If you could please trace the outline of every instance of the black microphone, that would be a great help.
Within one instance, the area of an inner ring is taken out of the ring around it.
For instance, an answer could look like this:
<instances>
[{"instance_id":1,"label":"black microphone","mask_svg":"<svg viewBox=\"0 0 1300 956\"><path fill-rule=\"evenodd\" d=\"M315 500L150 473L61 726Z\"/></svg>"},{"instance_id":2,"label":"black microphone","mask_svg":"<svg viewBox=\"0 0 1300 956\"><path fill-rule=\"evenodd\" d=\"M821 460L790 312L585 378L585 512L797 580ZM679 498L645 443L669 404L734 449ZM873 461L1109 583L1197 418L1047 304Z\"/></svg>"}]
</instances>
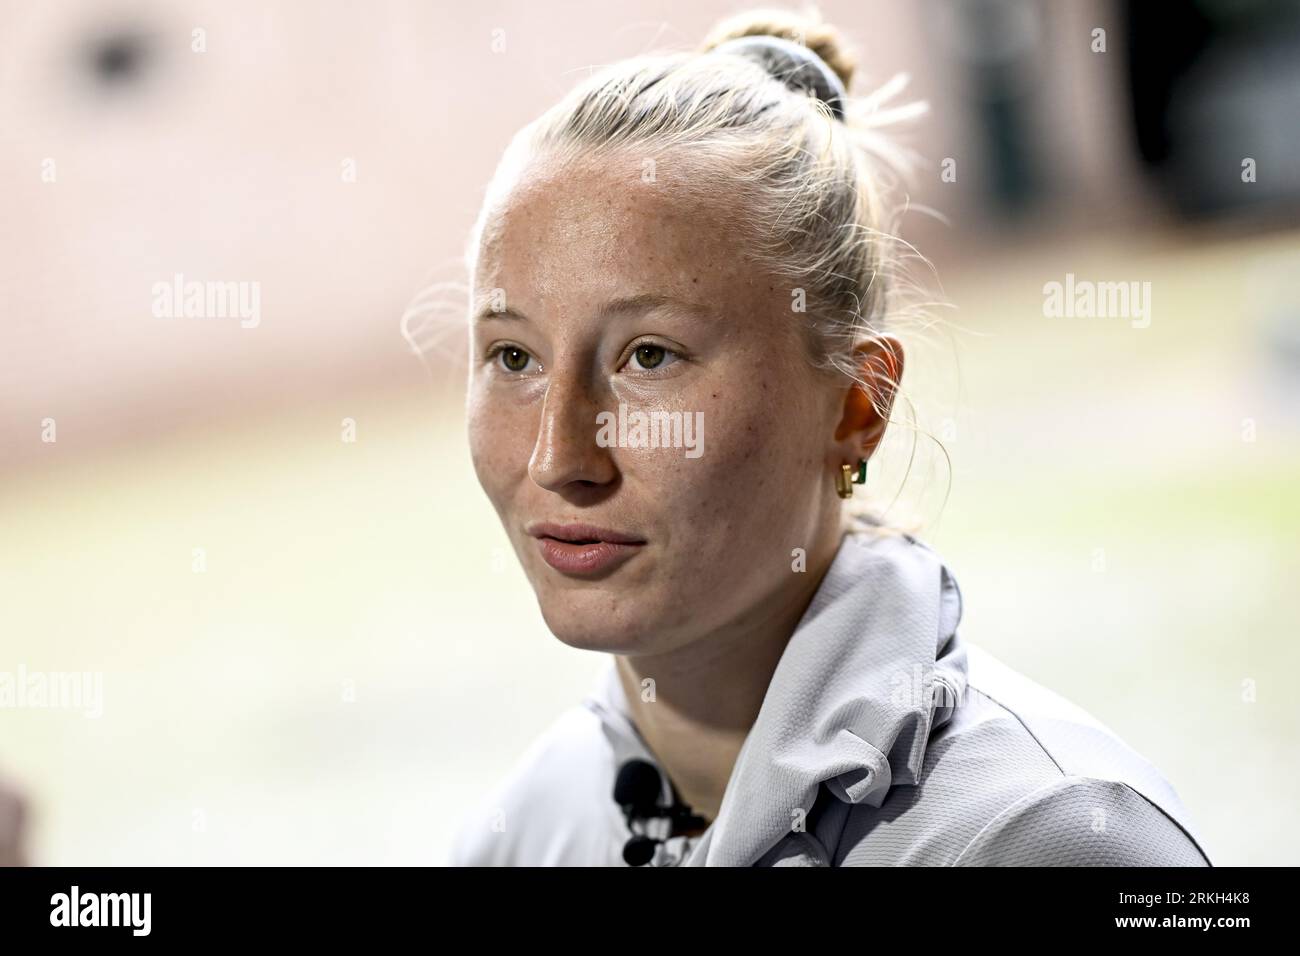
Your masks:
<instances>
[{"instance_id":1,"label":"black microphone","mask_svg":"<svg viewBox=\"0 0 1300 956\"><path fill-rule=\"evenodd\" d=\"M657 806L662 786L662 781L658 770L652 763L638 758L627 760L621 767L616 778L614 793L614 800L627 811L631 807L637 817L651 815Z\"/></svg>"},{"instance_id":2,"label":"black microphone","mask_svg":"<svg viewBox=\"0 0 1300 956\"><path fill-rule=\"evenodd\" d=\"M706 819L692 813L690 807L679 801L673 787L673 805L663 808L659 804L662 787L662 779L658 770L651 762L638 758L633 758L624 763L617 774L613 795L614 800L623 810L629 827L634 833L624 846L623 857L628 866L643 866L653 859L658 845L681 833L698 829L707 825ZM636 833L633 825L634 821L647 821L667 817L670 821L670 832L666 838L656 838L644 833Z\"/></svg>"}]
</instances>

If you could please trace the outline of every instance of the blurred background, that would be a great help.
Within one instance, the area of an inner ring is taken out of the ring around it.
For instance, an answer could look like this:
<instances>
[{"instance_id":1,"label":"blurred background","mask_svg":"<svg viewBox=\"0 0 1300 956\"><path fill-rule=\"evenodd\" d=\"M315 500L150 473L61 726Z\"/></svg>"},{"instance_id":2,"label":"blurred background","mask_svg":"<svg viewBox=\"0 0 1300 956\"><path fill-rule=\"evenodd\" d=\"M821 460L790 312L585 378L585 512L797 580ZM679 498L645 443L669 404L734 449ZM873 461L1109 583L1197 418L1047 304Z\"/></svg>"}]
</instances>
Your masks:
<instances>
[{"instance_id":1,"label":"blurred background","mask_svg":"<svg viewBox=\"0 0 1300 956\"><path fill-rule=\"evenodd\" d=\"M81 707L0 701L0 777L26 797L25 859L38 864L441 863L460 819L554 718L585 694L602 661L554 640L470 467L463 427L465 239L486 182L506 141L595 65L644 51L694 47L716 20L745 6L710 2L217 2L213 0L3 1L0 16L0 676L91 674L102 689ZM910 470L911 434L897 434L885 456L898 514L916 514L964 588L963 636L1088 709L1150 759L1174 782L1216 864L1300 863L1300 836L1284 827L1299 799L1300 710L1287 688L1300 663L1300 100L1300 3L1269 0L1172 4L1028 0L853 0L819 5L859 51L858 94L902 71L931 110L907 141L921 156L902 233L932 261L936 323L917 341L906 384L927 435ZM160 317L155 285L183 281L257 282L259 319ZM1046 287L1082 281L1145 287L1145 316L1053 314Z\"/></svg>"}]
</instances>

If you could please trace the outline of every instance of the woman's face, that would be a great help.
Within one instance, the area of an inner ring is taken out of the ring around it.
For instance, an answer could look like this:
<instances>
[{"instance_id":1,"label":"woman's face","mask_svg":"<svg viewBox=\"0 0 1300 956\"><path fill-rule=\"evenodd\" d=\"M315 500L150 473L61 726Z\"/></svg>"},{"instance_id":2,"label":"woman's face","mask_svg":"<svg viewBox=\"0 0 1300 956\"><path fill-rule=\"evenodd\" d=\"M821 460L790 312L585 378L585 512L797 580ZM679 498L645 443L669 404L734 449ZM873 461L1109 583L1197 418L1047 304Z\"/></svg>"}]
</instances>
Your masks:
<instances>
[{"instance_id":1,"label":"woman's face","mask_svg":"<svg viewBox=\"0 0 1300 956\"><path fill-rule=\"evenodd\" d=\"M813 555L838 537L839 507L832 472L846 458L835 436L846 394L807 362L791 287L763 272L748 256L746 238L721 201L688 199L662 160L654 182L645 182L640 158L562 167L535 160L489 211L475 266L468 418L473 465L528 575L549 628L567 645L624 654L664 653L725 627L763 620L803 593L806 577L795 570L794 548Z\"/></svg>"}]
</instances>

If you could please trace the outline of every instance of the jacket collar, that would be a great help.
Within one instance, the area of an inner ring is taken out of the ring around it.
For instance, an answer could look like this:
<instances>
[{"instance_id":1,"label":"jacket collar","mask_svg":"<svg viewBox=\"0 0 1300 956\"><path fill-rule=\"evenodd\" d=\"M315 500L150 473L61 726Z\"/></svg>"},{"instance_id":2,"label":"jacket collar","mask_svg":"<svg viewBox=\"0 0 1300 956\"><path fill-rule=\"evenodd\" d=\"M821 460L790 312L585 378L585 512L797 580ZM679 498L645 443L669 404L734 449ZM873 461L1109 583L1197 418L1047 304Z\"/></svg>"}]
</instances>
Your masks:
<instances>
[{"instance_id":1,"label":"jacket collar","mask_svg":"<svg viewBox=\"0 0 1300 956\"><path fill-rule=\"evenodd\" d=\"M961 594L951 573L929 547L907 534L887 535L864 523L845 533L838 552L781 657L755 723L743 745L726 788L718 815L688 858L687 865L749 866L790 833L799 813L809 814L822 784L844 803L880 806L892 786L917 784L930 735L949 720L967 688L966 654L955 633L961 614ZM634 725L611 657L586 702L600 717L619 764L634 755L658 764ZM665 802L672 799L670 783L663 773Z\"/></svg>"}]
</instances>

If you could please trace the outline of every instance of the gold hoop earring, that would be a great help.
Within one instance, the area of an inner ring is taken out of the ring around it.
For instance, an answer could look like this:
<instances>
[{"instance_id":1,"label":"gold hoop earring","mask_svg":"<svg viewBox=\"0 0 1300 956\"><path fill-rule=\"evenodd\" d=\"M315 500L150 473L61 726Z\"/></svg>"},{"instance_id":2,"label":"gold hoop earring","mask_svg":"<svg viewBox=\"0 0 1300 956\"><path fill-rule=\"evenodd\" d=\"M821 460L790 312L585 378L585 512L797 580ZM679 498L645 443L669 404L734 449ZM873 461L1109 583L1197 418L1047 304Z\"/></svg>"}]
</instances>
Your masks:
<instances>
[{"instance_id":1,"label":"gold hoop earring","mask_svg":"<svg viewBox=\"0 0 1300 956\"><path fill-rule=\"evenodd\" d=\"M853 484L866 484L867 459L859 458L857 468L858 474L853 476L853 467L847 464L842 464L840 469L836 474L835 479L837 492L842 499L852 498L853 492Z\"/></svg>"}]
</instances>

